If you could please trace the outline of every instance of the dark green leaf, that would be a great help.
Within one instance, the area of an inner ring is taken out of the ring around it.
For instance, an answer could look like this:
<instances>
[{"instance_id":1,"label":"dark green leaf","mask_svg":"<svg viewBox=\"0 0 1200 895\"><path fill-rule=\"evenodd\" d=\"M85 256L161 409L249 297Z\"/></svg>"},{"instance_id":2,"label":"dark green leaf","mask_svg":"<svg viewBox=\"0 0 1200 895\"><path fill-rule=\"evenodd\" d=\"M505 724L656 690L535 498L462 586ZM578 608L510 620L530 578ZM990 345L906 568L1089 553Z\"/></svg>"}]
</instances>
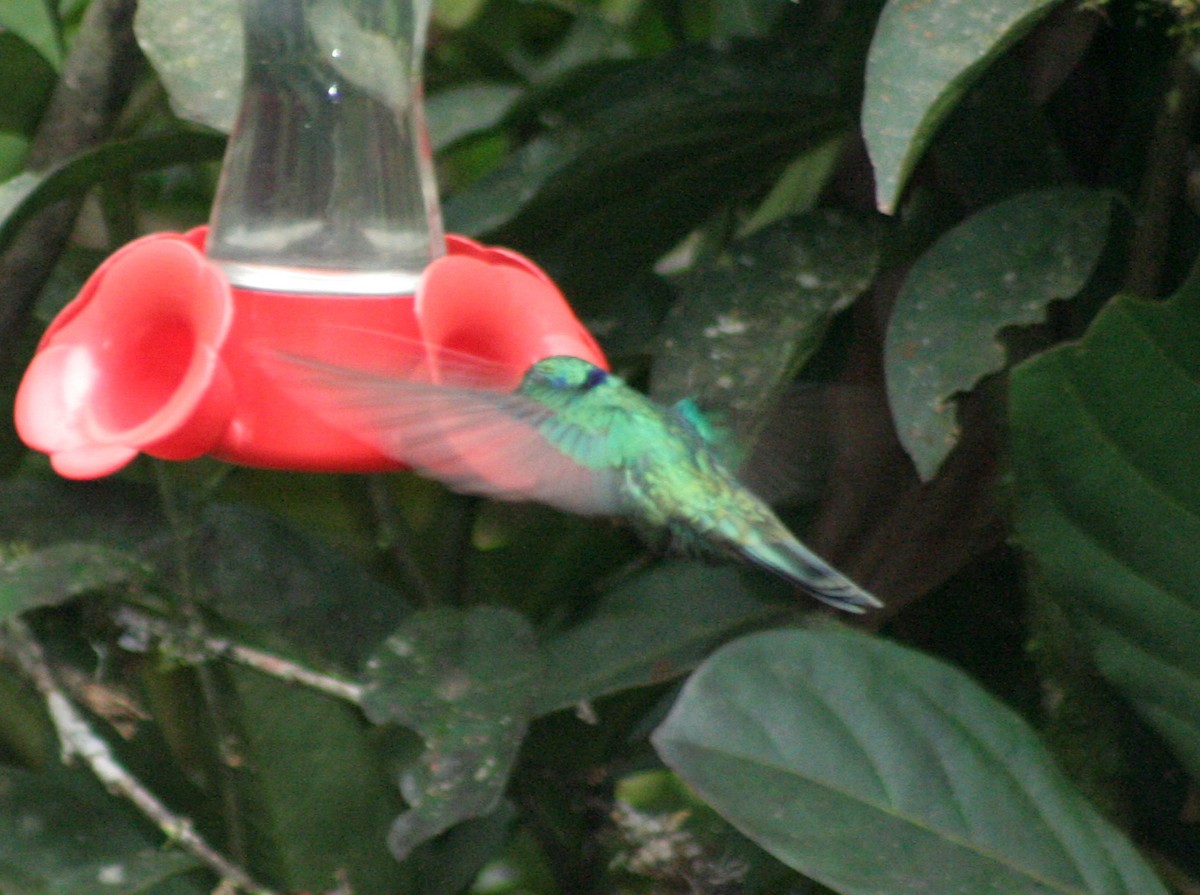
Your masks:
<instances>
[{"instance_id":1,"label":"dark green leaf","mask_svg":"<svg viewBox=\"0 0 1200 895\"><path fill-rule=\"evenodd\" d=\"M393 629L410 609L400 595L377 582L347 557L265 511L243 506L216 505L205 508L203 528L197 540L197 570L203 602L229 620L251 628L259 637L280 638L302 650L356 669L369 651Z\"/></svg>"},{"instance_id":2,"label":"dark green leaf","mask_svg":"<svg viewBox=\"0 0 1200 895\"><path fill-rule=\"evenodd\" d=\"M915 3L910 0L889 0L879 19L868 57L862 117L863 132L875 172L877 204L886 214L894 211L903 186L946 115L951 111L984 69L1062 1L1058 0L987 0L965 3L954 0L931 0Z\"/></svg>"},{"instance_id":3,"label":"dark green leaf","mask_svg":"<svg viewBox=\"0 0 1200 895\"><path fill-rule=\"evenodd\" d=\"M7 90L0 97L0 131L10 131L25 134L31 134L44 108L56 79L54 68L33 48L21 40L13 33L0 31L0 78L6 84L19 84L21 89ZM40 4L27 3L31 6Z\"/></svg>"},{"instance_id":4,"label":"dark green leaf","mask_svg":"<svg viewBox=\"0 0 1200 895\"><path fill-rule=\"evenodd\" d=\"M1091 646L1096 666L1167 740L1193 774L1200 775L1200 553L1200 470L1195 461L1200 443L1200 284L1194 277L1168 304L1118 297L1099 315L1081 342L1052 350L1013 369L1011 384L1011 441L1016 483L1018 539L1031 558L1041 586L1061 605Z\"/></svg>"},{"instance_id":5,"label":"dark green leaf","mask_svg":"<svg viewBox=\"0 0 1200 895\"><path fill-rule=\"evenodd\" d=\"M113 479L94 482L67 481L60 479L19 479L0 483L0 542L18 542L40 547L69 541L90 542L131 551L147 540L162 535L166 523L157 512L157 498L153 490L127 481Z\"/></svg>"},{"instance_id":6,"label":"dark green leaf","mask_svg":"<svg viewBox=\"0 0 1200 895\"><path fill-rule=\"evenodd\" d=\"M427 747L417 764L401 775L400 789L411 808L394 821L388 843L397 860L403 860L415 847L464 820L489 815L498 805L525 732L537 683L538 661L533 632L522 616L500 608L480 607L467 611L436 609L416 613L374 654L367 666L362 708L375 724L399 724L420 734Z\"/></svg>"},{"instance_id":7,"label":"dark green leaf","mask_svg":"<svg viewBox=\"0 0 1200 895\"><path fill-rule=\"evenodd\" d=\"M238 0L139 0L134 25L139 44L158 74L169 95L172 108L179 117L228 133L232 130L241 99L244 63L242 7Z\"/></svg>"},{"instance_id":8,"label":"dark green leaf","mask_svg":"<svg viewBox=\"0 0 1200 895\"><path fill-rule=\"evenodd\" d=\"M7 246L20 226L34 213L57 200L81 194L96 184L108 179L172 165L220 159L224 146L223 138L207 134L193 133L175 133L165 135L108 143L77 156L46 172L37 174L25 173L0 185L0 250Z\"/></svg>"},{"instance_id":9,"label":"dark green leaf","mask_svg":"<svg viewBox=\"0 0 1200 895\"><path fill-rule=\"evenodd\" d=\"M244 770L238 775L240 800L250 828L256 867L289 891L328 891L342 873L359 895L396 895L404 875L385 846L387 828L399 801L358 712L352 707L307 690L273 680L249 669L229 668L241 724Z\"/></svg>"},{"instance_id":10,"label":"dark green leaf","mask_svg":"<svg viewBox=\"0 0 1200 895\"><path fill-rule=\"evenodd\" d=\"M890 406L901 441L923 479L930 479L958 439L953 398L1005 364L1005 349L998 336L1003 327L1042 321L1050 301L1072 297L1083 287L1096 265L1108 234L1111 195L1099 191L1067 188L1022 194L978 212L940 238L912 267L897 297L890 320L885 347L885 368Z\"/></svg>"},{"instance_id":11,"label":"dark green leaf","mask_svg":"<svg viewBox=\"0 0 1200 895\"><path fill-rule=\"evenodd\" d=\"M445 204L450 229L471 233L490 232L498 240L532 252L551 269L573 300L594 297L610 295L707 217L721 202L768 184L777 169L806 146L826 140L847 122L828 80L812 67L756 43L731 52L694 47L633 65L599 83L561 113L564 124L523 147L509 162Z\"/></svg>"},{"instance_id":12,"label":"dark green leaf","mask_svg":"<svg viewBox=\"0 0 1200 895\"><path fill-rule=\"evenodd\" d=\"M733 244L722 258L695 268L676 279L681 294L662 325L661 350L655 357L651 390L655 398L669 403L691 396L704 408L715 408L728 415L736 437L745 440L790 379L818 347L831 319L867 288L878 266L877 231L872 221L824 210L781 222Z\"/></svg>"},{"instance_id":13,"label":"dark green leaf","mask_svg":"<svg viewBox=\"0 0 1200 895\"><path fill-rule=\"evenodd\" d=\"M58 770L38 774L0 766L0 890L7 895L135 895L155 891L158 884L199 867L197 860L178 849L165 848L162 836L134 820L117 801L83 773ZM210 890L212 886L190 885L181 880L176 892L199 895Z\"/></svg>"},{"instance_id":14,"label":"dark green leaf","mask_svg":"<svg viewBox=\"0 0 1200 895\"><path fill-rule=\"evenodd\" d=\"M26 553L19 552L0 561L0 620L38 607L56 605L86 593L144 581L148 571L144 565L128 554L95 544L65 543Z\"/></svg>"},{"instance_id":15,"label":"dark green leaf","mask_svg":"<svg viewBox=\"0 0 1200 895\"><path fill-rule=\"evenodd\" d=\"M590 619L550 639L543 647L544 664L543 687L537 698L535 714L543 714L625 689L668 681L685 673L721 642L753 625L765 623L785 611L780 605L773 605L756 596L747 585L751 573L732 567L717 567L699 562L663 563L621 585L600 603Z\"/></svg>"},{"instance_id":16,"label":"dark green leaf","mask_svg":"<svg viewBox=\"0 0 1200 895\"><path fill-rule=\"evenodd\" d=\"M721 649L693 675L653 740L662 758L730 822L785 863L845 895L957 892L991 895L1165 895L1165 890L1128 842L1093 811L1055 766L1026 723L957 670L913 651L860 634L830 629L776 631L748 636Z\"/></svg>"}]
</instances>

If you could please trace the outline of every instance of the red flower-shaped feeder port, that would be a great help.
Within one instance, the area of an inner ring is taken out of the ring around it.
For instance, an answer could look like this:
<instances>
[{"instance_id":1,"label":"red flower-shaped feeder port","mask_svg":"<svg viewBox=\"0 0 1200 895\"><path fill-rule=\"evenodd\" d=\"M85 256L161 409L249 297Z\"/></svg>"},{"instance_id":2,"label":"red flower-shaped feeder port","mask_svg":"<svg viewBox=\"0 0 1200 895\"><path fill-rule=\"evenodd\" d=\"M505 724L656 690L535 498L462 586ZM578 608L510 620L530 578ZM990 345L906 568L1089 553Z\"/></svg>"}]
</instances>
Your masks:
<instances>
[{"instance_id":1,"label":"red flower-shaped feeder port","mask_svg":"<svg viewBox=\"0 0 1200 895\"><path fill-rule=\"evenodd\" d=\"M572 354L606 366L603 355L550 279L528 259L510 251L486 247L462 237L447 237L448 254L432 262L423 273L416 295L391 297L302 294L235 289L204 255L205 227L182 234L154 234L128 244L104 262L46 332L18 391L15 414L18 433L28 446L50 455L54 470L70 478L94 478L117 471L140 453L178 461L209 454L227 461L260 467L314 471L367 472L400 468L365 437L327 419L294 383L284 384L271 357L289 356L392 376L407 376L445 348L488 361L499 389L515 388L527 367L549 355Z\"/></svg>"}]
</instances>

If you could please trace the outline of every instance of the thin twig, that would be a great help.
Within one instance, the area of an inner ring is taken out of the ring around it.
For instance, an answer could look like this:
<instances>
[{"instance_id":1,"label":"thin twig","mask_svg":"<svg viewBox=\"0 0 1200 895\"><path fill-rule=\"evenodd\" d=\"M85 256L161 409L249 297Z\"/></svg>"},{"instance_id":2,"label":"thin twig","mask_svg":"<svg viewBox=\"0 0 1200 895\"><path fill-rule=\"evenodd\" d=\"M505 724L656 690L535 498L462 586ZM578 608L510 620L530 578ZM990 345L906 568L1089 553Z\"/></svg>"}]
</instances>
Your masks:
<instances>
[{"instance_id":1,"label":"thin twig","mask_svg":"<svg viewBox=\"0 0 1200 895\"><path fill-rule=\"evenodd\" d=\"M279 679L304 686L356 705L361 703L363 688L360 684L314 670L282 657L215 636L185 631L163 619L154 617L127 606L119 609L114 617L116 623L130 632L137 641L143 641L149 637L170 643L176 649L181 651L185 659L197 663L213 659L225 659Z\"/></svg>"},{"instance_id":2,"label":"thin twig","mask_svg":"<svg viewBox=\"0 0 1200 895\"><path fill-rule=\"evenodd\" d=\"M242 868L234 864L213 848L195 829L191 820L173 812L118 762L109 744L96 733L83 715L59 685L50 669L44 650L27 625L19 617L7 620L0 642L0 652L11 659L41 694L60 742L64 764L76 757L82 759L109 792L128 799L171 840L227 881L253 895L277 895L274 891L258 883Z\"/></svg>"}]
</instances>

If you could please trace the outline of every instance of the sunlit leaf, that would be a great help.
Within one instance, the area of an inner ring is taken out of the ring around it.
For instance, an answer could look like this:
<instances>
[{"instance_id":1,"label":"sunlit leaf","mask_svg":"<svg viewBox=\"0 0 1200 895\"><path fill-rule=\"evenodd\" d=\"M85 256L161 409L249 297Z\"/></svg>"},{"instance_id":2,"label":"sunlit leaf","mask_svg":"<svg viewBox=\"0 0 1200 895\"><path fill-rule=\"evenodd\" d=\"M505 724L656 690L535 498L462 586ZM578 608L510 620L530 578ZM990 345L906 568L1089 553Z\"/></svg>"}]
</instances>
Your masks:
<instances>
[{"instance_id":1,"label":"sunlit leaf","mask_svg":"<svg viewBox=\"0 0 1200 895\"><path fill-rule=\"evenodd\" d=\"M958 439L954 397L971 389L983 377L1004 368L1006 351L998 336L1004 327L1043 321L1049 302L1073 296L1084 286L1100 256L1109 230L1110 194L1092 190L1065 188L1023 194L984 209L943 235L913 266L896 298L885 341L885 368L890 406L900 439L923 479L930 479Z\"/></svg>"},{"instance_id":2,"label":"sunlit leaf","mask_svg":"<svg viewBox=\"0 0 1200 895\"><path fill-rule=\"evenodd\" d=\"M925 2L889 0L877 24L867 63L862 118L863 132L875 172L877 202L880 210L891 214L910 174L944 119L985 68L1062 1L1058 0L929 0Z\"/></svg>"},{"instance_id":3,"label":"sunlit leaf","mask_svg":"<svg viewBox=\"0 0 1200 895\"><path fill-rule=\"evenodd\" d=\"M0 561L0 620L38 607L56 605L86 593L139 582L147 577L148 569L129 554L95 544L65 543L28 552L18 552Z\"/></svg>"},{"instance_id":4,"label":"sunlit leaf","mask_svg":"<svg viewBox=\"0 0 1200 895\"><path fill-rule=\"evenodd\" d=\"M242 6L237 0L140 0L134 22L135 32L141 47L165 86L173 109L179 117L228 133L232 130L241 98L244 65Z\"/></svg>"},{"instance_id":5,"label":"sunlit leaf","mask_svg":"<svg viewBox=\"0 0 1200 895\"><path fill-rule=\"evenodd\" d=\"M63 58L63 45L56 13L56 5L49 0L0 0L0 29L8 30L36 49L54 69L60 68Z\"/></svg>"},{"instance_id":6,"label":"sunlit leaf","mask_svg":"<svg viewBox=\"0 0 1200 895\"><path fill-rule=\"evenodd\" d=\"M1193 774L1200 775L1200 553L1200 470L1195 461L1200 444L1200 283L1194 276L1167 304L1118 297L1100 314L1079 344L1063 346L1024 363L1012 371L1010 420L1019 543L1029 554L1040 586L1061 605L1091 648L1096 666L1167 740Z\"/></svg>"},{"instance_id":7,"label":"sunlit leaf","mask_svg":"<svg viewBox=\"0 0 1200 895\"><path fill-rule=\"evenodd\" d=\"M929 657L866 635L828 629L774 631L746 637L722 648L693 675L653 740L662 758L730 822L785 863L844 895L952 892L993 895L1165 895L1165 891L1131 845L1086 803L1051 761L1034 733L1021 719L960 672Z\"/></svg>"},{"instance_id":8,"label":"sunlit leaf","mask_svg":"<svg viewBox=\"0 0 1200 895\"><path fill-rule=\"evenodd\" d=\"M536 687L539 663L532 630L521 615L495 607L478 607L472 610L434 609L416 613L378 649L367 664L363 709L375 724L399 724L421 735L427 748L417 763L401 775L400 791L411 807L394 821L387 843L398 860L403 860L412 849L463 820L485 816L497 808L525 731Z\"/></svg>"}]
</instances>

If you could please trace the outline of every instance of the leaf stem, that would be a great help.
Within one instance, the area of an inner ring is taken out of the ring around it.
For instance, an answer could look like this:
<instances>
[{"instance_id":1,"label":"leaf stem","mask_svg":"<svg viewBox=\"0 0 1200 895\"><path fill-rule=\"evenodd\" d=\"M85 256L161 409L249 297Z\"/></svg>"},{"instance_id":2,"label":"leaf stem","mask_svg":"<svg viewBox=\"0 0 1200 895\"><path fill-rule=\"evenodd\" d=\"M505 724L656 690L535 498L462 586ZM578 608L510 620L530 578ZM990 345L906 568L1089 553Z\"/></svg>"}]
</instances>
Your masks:
<instances>
[{"instance_id":1,"label":"leaf stem","mask_svg":"<svg viewBox=\"0 0 1200 895\"><path fill-rule=\"evenodd\" d=\"M225 882L253 895L277 895L274 891L254 880L248 872L219 853L197 832L191 820L170 810L117 760L109 744L95 732L82 713L61 688L49 666L43 647L23 620L15 616L6 622L0 642L0 653L13 662L41 694L61 745L63 762L68 764L76 757L82 760L109 791L130 801L171 840L212 870Z\"/></svg>"}]
</instances>

